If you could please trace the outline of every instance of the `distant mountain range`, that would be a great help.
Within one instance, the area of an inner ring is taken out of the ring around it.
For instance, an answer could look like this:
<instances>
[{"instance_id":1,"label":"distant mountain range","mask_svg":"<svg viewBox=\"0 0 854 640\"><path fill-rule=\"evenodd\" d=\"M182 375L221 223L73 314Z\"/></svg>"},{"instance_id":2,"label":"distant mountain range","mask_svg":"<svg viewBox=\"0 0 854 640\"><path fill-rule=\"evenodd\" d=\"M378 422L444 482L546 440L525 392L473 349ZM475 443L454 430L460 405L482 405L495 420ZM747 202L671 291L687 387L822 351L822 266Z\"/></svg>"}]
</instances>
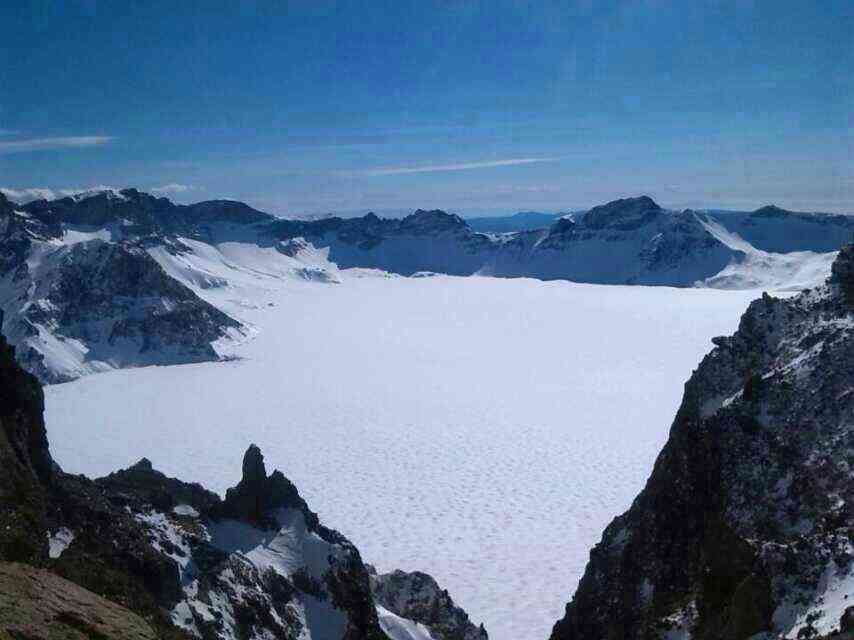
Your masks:
<instances>
[{"instance_id":1,"label":"distant mountain range","mask_svg":"<svg viewBox=\"0 0 854 640\"><path fill-rule=\"evenodd\" d=\"M342 269L375 269L407 276L431 273L563 279L589 283L691 287L800 289L825 280L837 248L854 236L854 218L841 215L796 213L769 206L747 214L665 210L647 196L613 201L581 213L555 218L542 228L503 233L481 232L458 216L438 210L420 210L400 219L384 219L370 213L359 218L281 219L236 201L216 200L181 206L131 188L15 204L0 194L0 308L4 313L3 331L17 347L17 359L44 382L59 382L109 368L219 359L222 345L250 336L253 330L230 316L214 294L238 283L256 283L270 277L339 282ZM509 218L532 226L546 214L524 213Z\"/></svg>"},{"instance_id":2,"label":"distant mountain range","mask_svg":"<svg viewBox=\"0 0 854 640\"><path fill-rule=\"evenodd\" d=\"M565 214L560 213L556 214L530 211L525 211L506 216L474 217L466 218L466 222L472 230L480 232L503 233L541 229L549 226Z\"/></svg>"},{"instance_id":3,"label":"distant mountain range","mask_svg":"<svg viewBox=\"0 0 854 640\"><path fill-rule=\"evenodd\" d=\"M805 251L834 251L838 249L837 237L832 234L821 234L817 237L810 232L816 219L833 219L841 214L792 212L773 205L768 205L754 211L715 209L701 209L702 213L725 222L725 226L756 246L772 252ZM548 228L560 218L582 215L585 211L576 211L557 213L548 213L532 211L524 211L508 215L475 217L464 217L471 230L487 233L508 233ZM799 218L802 222L802 229L795 229L798 225L793 223ZM767 223L757 225L756 220L764 217ZM775 225L767 222L773 219L779 222ZM805 235L796 232L800 231L807 231Z\"/></svg>"}]
</instances>

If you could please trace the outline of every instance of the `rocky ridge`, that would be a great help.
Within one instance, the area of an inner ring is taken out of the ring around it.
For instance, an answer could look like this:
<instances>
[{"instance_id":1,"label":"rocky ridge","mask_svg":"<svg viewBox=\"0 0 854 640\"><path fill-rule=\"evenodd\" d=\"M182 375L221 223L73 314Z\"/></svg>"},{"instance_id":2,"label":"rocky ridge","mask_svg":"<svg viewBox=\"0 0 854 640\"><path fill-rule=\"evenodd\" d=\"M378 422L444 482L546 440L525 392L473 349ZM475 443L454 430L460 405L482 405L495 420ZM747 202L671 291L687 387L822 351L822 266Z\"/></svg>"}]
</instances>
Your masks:
<instances>
[{"instance_id":1,"label":"rocky ridge","mask_svg":"<svg viewBox=\"0 0 854 640\"><path fill-rule=\"evenodd\" d=\"M551 640L650 639L723 639L820 638L854 630L854 549L852 545L854 489L851 473L854 445L854 247L849 246L839 253L827 285L781 300L765 295L750 305L734 336L714 339L716 346L690 378L667 442L646 485L629 510L609 524L599 544L591 551L590 562L563 619L555 625Z\"/></svg>"},{"instance_id":2,"label":"rocky ridge","mask_svg":"<svg viewBox=\"0 0 854 640\"><path fill-rule=\"evenodd\" d=\"M405 572L400 570L379 574L369 566L371 589L378 606L398 617L412 620L425 626L435 640L488 640L488 635L483 625L477 626L471 622L466 612L455 604L446 590L441 589L432 577L422 572Z\"/></svg>"}]
</instances>

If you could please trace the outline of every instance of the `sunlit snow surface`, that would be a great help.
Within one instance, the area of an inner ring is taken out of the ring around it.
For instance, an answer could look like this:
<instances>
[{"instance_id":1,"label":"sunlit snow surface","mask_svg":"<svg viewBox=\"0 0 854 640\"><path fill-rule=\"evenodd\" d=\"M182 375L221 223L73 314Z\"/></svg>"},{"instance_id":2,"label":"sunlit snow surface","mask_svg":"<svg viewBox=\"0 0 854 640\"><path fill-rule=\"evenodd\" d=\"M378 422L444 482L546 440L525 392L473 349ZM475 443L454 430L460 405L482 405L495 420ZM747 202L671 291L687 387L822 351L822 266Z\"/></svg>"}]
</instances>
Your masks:
<instances>
[{"instance_id":1,"label":"sunlit snow surface","mask_svg":"<svg viewBox=\"0 0 854 640\"><path fill-rule=\"evenodd\" d=\"M576 587L591 548L612 516L626 509L643 484L665 439L686 380L716 335L731 333L755 292L581 285L564 282L443 277L401 278L355 271L340 273L341 284L269 279L263 286L234 285L206 290L201 294L259 330L256 339L234 348L237 361L113 371L46 389L49 436L53 454L66 471L102 475L147 456L165 473L198 482L221 492L239 479L241 456L250 441L262 447L269 468L277 467L293 480L323 522L342 531L379 570L427 570L497 640L544 640Z\"/></svg>"}]
</instances>

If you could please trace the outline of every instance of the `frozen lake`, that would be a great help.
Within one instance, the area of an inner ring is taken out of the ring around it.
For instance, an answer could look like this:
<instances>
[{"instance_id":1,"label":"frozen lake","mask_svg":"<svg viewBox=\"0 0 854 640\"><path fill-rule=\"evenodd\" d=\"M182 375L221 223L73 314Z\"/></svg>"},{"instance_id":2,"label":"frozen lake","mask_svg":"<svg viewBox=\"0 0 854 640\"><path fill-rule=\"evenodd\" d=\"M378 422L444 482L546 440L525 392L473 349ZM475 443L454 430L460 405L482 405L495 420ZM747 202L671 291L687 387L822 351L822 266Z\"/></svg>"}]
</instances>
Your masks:
<instances>
[{"instance_id":1,"label":"frozen lake","mask_svg":"<svg viewBox=\"0 0 854 640\"><path fill-rule=\"evenodd\" d=\"M665 439L687 378L711 346L710 337L731 333L755 292L606 286L475 277L384 278L346 276L340 285L280 281L260 290L211 293L226 310L259 327L258 337L234 349L234 362L114 371L46 389L48 433L53 455L66 471L102 475L147 456L164 472L222 492L239 479L242 454L251 441L263 448L269 470L279 468L295 483L324 523L346 534L378 569L423 570L433 575L495 640L545 640L577 585L591 548L611 518L625 509L640 490Z\"/></svg>"}]
</instances>

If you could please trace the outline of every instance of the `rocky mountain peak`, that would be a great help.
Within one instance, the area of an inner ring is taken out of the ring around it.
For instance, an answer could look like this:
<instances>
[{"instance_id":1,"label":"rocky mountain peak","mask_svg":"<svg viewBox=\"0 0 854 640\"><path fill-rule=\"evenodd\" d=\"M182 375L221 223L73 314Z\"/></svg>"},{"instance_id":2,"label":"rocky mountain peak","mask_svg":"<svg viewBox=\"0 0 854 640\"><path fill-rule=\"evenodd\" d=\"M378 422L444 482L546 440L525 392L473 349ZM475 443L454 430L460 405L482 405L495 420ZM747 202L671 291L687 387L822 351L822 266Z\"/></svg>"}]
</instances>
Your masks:
<instances>
[{"instance_id":1,"label":"rocky mountain peak","mask_svg":"<svg viewBox=\"0 0 854 640\"><path fill-rule=\"evenodd\" d=\"M773 204L761 207L755 210L751 215L757 217L773 218L784 217L792 213Z\"/></svg>"},{"instance_id":2,"label":"rocky mountain peak","mask_svg":"<svg viewBox=\"0 0 854 640\"><path fill-rule=\"evenodd\" d=\"M592 208L583 216L582 220L585 226L595 229L611 228L618 230L632 230L644 225L651 221L663 213L663 209L649 196L643 196L620 199Z\"/></svg>"},{"instance_id":3,"label":"rocky mountain peak","mask_svg":"<svg viewBox=\"0 0 854 640\"><path fill-rule=\"evenodd\" d=\"M242 466L242 478L241 483L248 487L258 487L263 485L267 478L263 455L257 445L251 444L244 455Z\"/></svg>"},{"instance_id":4,"label":"rocky mountain peak","mask_svg":"<svg viewBox=\"0 0 854 640\"><path fill-rule=\"evenodd\" d=\"M152 463L149 459L144 457L140 459L137 463L130 468L130 469L142 471L152 471L153 467Z\"/></svg>"},{"instance_id":5,"label":"rocky mountain peak","mask_svg":"<svg viewBox=\"0 0 854 640\"><path fill-rule=\"evenodd\" d=\"M191 223L209 222L219 222L235 224L252 224L262 222L269 222L276 220L274 216L257 210L243 202L219 199L199 202L194 204L176 207Z\"/></svg>"},{"instance_id":6,"label":"rocky mountain peak","mask_svg":"<svg viewBox=\"0 0 854 640\"><path fill-rule=\"evenodd\" d=\"M277 523L274 512L281 508L293 508L302 511L310 528L317 525L317 516L311 512L293 484L278 469L268 476L260 448L252 443L244 454L241 480L235 487L228 489L220 510L222 516L243 520L261 527L275 527Z\"/></svg>"},{"instance_id":7,"label":"rocky mountain peak","mask_svg":"<svg viewBox=\"0 0 854 640\"><path fill-rule=\"evenodd\" d=\"M435 231L458 230L468 228L467 224L460 216L437 209L433 210L427 210L417 209L414 213L401 219L401 226L403 229L416 231Z\"/></svg>"},{"instance_id":8,"label":"rocky mountain peak","mask_svg":"<svg viewBox=\"0 0 854 640\"><path fill-rule=\"evenodd\" d=\"M456 605L447 590L441 588L433 577L420 571L408 572L397 570L379 575L374 568L369 566L371 589L377 603L395 615L413 620L427 626L436 640L488 640L488 635L483 625L475 625L464 610Z\"/></svg>"},{"instance_id":9,"label":"rocky mountain peak","mask_svg":"<svg viewBox=\"0 0 854 640\"><path fill-rule=\"evenodd\" d=\"M568 232L572 232L577 226L573 218L569 217L564 217L559 219L553 224L549 230L549 234L564 234Z\"/></svg>"}]
</instances>

